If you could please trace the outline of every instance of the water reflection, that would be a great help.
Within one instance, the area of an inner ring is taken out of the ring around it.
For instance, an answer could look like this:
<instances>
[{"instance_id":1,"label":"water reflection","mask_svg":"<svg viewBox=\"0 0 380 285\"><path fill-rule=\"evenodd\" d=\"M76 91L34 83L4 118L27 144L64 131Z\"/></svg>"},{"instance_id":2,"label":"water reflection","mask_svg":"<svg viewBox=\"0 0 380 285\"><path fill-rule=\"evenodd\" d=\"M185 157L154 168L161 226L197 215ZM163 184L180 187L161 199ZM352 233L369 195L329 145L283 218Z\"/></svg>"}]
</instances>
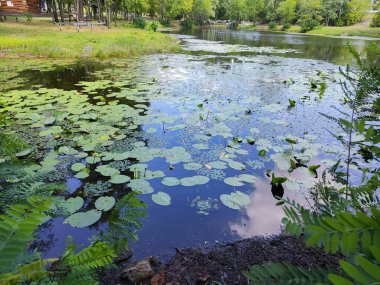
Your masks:
<instances>
[{"instance_id":1,"label":"water reflection","mask_svg":"<svg viewBox=\"0 0 380 285\"><path fill-rule=\"evenodd\" d=\"M347 64L352 62L352 56L346 46L348 43L357 49L361 55L365 55L366 49L373 41L355 38L351 39L315 36L307 35L287 34L267 32L251 31L237 31L213 29L202 29L184 33L194 35L201 39L211 41L217 41L229 44L238 45L244 45L254 47L273 47L286 50L293 49L298 53L286 53L281 56L290 57L317 59L339 64Z\"/></svg>"}]
</instances>

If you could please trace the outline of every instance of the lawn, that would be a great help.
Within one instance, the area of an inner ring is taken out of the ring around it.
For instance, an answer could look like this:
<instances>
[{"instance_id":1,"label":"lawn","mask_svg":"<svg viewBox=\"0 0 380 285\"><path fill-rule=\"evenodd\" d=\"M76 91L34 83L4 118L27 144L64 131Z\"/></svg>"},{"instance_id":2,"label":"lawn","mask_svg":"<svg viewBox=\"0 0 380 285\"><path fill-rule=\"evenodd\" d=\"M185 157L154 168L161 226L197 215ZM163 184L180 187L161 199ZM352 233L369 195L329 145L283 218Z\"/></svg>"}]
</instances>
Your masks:
<instances>
[{"instance_id":1,"label":"lawn","mask_svg":"<svg viewBox=\"0 0 380 285\"><path fill-rule=\"evenodd\" d=\"M47 57L58 58L76 58L84 56L101 58L116 57L127 57L146 54L172 52L179 50L179 45L176 39L170 36L155 32L135 28L128 26L122 26L110 29L104 26L95 25L92 30L88 27L81 27L79 33L73 25L63 26L61 32L57 25L44 21L33 21L31 22L6 22L0 23L0 55L6 56L10 55Z\"/></svg>"}]
</instances>

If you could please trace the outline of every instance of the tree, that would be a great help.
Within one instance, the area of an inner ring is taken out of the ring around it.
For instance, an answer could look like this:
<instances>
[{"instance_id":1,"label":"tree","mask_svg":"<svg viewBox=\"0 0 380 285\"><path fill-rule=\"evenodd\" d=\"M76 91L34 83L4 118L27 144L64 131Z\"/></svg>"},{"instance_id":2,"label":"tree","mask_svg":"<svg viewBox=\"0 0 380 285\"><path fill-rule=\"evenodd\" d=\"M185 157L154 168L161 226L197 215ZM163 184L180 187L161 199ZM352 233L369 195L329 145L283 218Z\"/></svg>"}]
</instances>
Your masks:
<instances>
[{"instance_id":1,"label":"tree","mask_svg":"<svg viewBox=\"0 0 380 285\"><path fill-rule=\"evenodd\" d=\"M192 10L192 16L197 22L201 24L205 22L210 17L214 16L214 12L212 0L194 0Z\"/></svg>"},{"instance_id":2,"label":"tree","mask_svg":"<svg viewBox=\"0 0 380 285\"><path fill-rule=\"evenodd\" d=\"M236 21L240 21L246 18L246 15L247 7L244 1L245 0L228 0L227 3L227 15L228 19Z\"/></svg>"},{"instance_id":3,"label":"tree","mask_svg":"<svg viewBox=\"0 0 380 285\"><path fill-rule=\"evenodd\" d=\"M354 24L358 22L363 18L367 11L369 11L370 5L370 1L368 0L351 0L347 2L347 9L345 17L345 24L348 25Z\"/></svg>"},{"instance_id":4,"label":"tree","mask_svg":"<svg viewBox=\"0 0 380 285\"><path fill-rule=\"evenodd\" d=\"M301 0L299 8L299 20L298 22L301 27L301 32L306 32L312 30L319 25L322 19L321 13L322 9L322 6L320 0Z\"/></svg>"},{"instance_id":5,"label":"tree","mask_svg":"<svg viewBox=\"0 0 380 285\"><path fill-rule=\"evenodd\" d=\"M336 0L321 0L322 7L321 12L321 14L324 19L325 25L327 26L329 25L331 20L333 20L333 21L338 18L338 14L337 11L339 11L340 3Z\"/></svg>"},{"instance_id":6,"label":"tree","mask_svg":"<svg viewBox=\"0 0 380 285\"><path fill-rule=\"evenodd\" d=\"M297 4L296 0L285 0L285 1L280 3L278 9L278 11L281 17L283 23L291 23L295 20L296 16L296 4Z\"/></svg>"},{"instance_id":7,"label":"tree","mask_svg":"<svg viewBox=\"0 0 380 285\"><path fill-rule=\"evenodd\" d=\"M247 16L250 21L257 22L264 22L266 18L265 5L265 4L264 0L247 0L246 2L247 12Z\"/></svg>"}]
</instances>

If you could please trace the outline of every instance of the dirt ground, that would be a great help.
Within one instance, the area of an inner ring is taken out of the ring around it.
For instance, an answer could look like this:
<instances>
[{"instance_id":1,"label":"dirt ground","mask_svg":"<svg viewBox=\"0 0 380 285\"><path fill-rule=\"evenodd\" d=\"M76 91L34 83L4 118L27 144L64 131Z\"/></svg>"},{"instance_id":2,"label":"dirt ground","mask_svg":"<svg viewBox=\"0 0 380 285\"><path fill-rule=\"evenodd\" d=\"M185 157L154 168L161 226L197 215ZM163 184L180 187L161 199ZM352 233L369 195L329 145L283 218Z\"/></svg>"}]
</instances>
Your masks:
<instances>
[{"instance_id":1,"label":"dirt ground","mask_svg":"<svg viewBox=\"0 0 380 285\"><path fill-rule=\"evenodd\" d=\"M134 282L121 278L121 271L127 266L121 265L101 274L102 284L117 284L130 285L134 284L171 285L217 285L221 284L230 285L238 285L247 284L247 279L240 273L248 269L250 265L257 264L261 264L267 261L274 261L287 262L296 265L309 267L318 265L324 267L337 268L339 256L325 255L321 249L315 247L311 248L305 246L302 239L284 235L278 235L266 237L255 237L251 238L214 246L210 248L188 248L178 249L176 254L163 264L159 264L153 261L151 263L154 270L154 276L138 282Z\"/></svg>"}]
</instances>

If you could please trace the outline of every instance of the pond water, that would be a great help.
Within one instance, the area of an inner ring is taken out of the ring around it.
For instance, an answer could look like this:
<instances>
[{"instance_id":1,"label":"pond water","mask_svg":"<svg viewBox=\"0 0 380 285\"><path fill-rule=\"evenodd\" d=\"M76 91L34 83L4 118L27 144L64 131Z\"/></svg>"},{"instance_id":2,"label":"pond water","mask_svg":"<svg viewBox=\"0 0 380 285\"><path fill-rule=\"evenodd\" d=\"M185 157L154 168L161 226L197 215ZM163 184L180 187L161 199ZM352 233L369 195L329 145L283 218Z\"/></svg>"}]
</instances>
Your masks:
<instances>
[{"instance_id":1,"label":"pond water","mask_svg":"<svg viewBox=\"0 0 380 285\"><path fill-rule=\"evenodd\" d=\"M90 237L99 233L106 235L116 202L132 189L141 192L138 196L147 206L142 228L137 231L139 242L129 242L135 259L157 254L162 260L174 253L175 248L211 244L264 234L278 233L283 214L271 192L270 178L272 174L289 178L284 184L285 196L304 202L309 190L321 177L322 171L346 156L346 151L338 138L346 136L335 119L341 117L341 111L347 111L339 82L342 78L337 63L351 63L351 58L343 45L347 40L340 39L252 32L209 31L193 35L177 35L186 53L155 55L125 60L119 59L90 62L82 61L74 63L58 62L51 64L38 60L14 70L0 90L4 109L14 115L17 126L9 128L28 140L30 147L23 157L34 160L31 171L50 172L46 177L48 181L65 181L68 191L61 197L61 203L71 210L62 217L55 218L41 228L37 245L46 257L61 255L65 247L66 235L72 235L74 243L87 245ZM321 165L316 172L300 166L289 174L290 160L298 161L305 166ZM352 44L361 50L368 43L363 40L353 40ZM6 62L10 71L14 63ZM294 100L295 107L290 106L289 100Z\"/></svg>"}]
</instances>

